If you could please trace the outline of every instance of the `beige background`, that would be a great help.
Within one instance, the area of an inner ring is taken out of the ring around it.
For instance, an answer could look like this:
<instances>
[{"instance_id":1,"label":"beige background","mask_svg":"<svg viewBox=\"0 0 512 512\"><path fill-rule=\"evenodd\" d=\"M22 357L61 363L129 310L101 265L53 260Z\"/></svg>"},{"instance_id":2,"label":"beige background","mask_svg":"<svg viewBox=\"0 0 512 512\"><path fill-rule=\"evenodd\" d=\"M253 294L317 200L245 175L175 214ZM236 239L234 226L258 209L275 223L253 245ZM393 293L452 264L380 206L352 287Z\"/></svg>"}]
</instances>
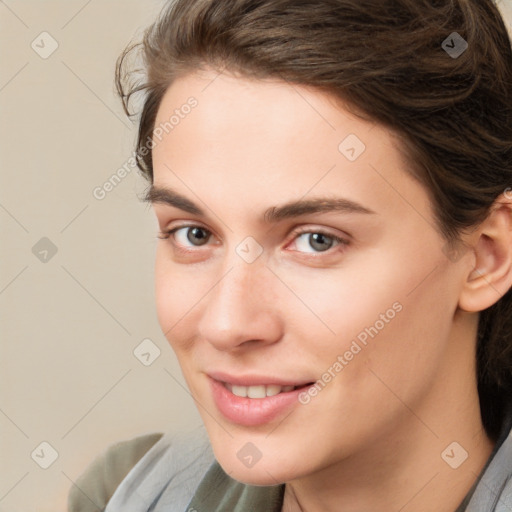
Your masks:
<instances>
[{"instance_id":1,"label":"beige background","mask_svg":"<svg viewBox=\"0 0 512 512\"><path fill-rule=\"evenodd\" d=\"M125 118L113 91L114 62L124 46L154 19L163 4L163 0L62 0L58 1L0 0L0 110L1 114L0 139L0 221L2 252L0 267L0 373L0 512L47 512L65 509L67 491L87 464L108 445L119 440L154 431L183 430L201 421L186 390L177 364L158 325L154 309L153 284L153 256L157 226L150 210L136 199L146 185L134 168L102 201L95 198L92 190L103 185L131 157L136 128ZM147 367L132 352L144 339L150 339L162 354ZM512 26L512 0L500 0L508 25ZM39 466L51 462L51 449L41 443L49 443L59 456L46 470ZM53 253L44 237L58 250ZM59 46L49 57L52 44Z\"/></svg>"}]
</instances>

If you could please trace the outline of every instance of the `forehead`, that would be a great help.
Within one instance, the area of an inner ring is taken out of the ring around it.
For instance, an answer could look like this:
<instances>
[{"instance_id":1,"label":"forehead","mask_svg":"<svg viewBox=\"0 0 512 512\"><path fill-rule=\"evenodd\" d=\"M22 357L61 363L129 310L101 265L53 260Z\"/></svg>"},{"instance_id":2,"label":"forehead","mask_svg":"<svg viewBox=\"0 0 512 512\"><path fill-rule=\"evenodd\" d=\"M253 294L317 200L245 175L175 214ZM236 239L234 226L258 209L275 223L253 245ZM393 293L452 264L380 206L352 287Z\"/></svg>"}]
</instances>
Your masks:
<instances>
[{"instance_id":1,"label":"forehead","mask_svg":"<svg viewBox=\"0 0 512 512\"><path fill-rule=\"evenodd\" d=\"M163 126L175 115L172 132L179 133L191 122L183 122L189 116L198 122L194 124L195 134L213 136L213 131L224 133L225 129L230 130L242 124L245 128L244 132L236 135L277 137L277 142L284 142L288 136L298 136L333 135L340 137L348 125L362 140L370 130L373 138L378 138L383 142L389 143L396 138L391 131L373 122L362 119L351 113L348 106L332 95L312 87L272 79L258 80L240 77L207 69L188 74L176 80L166 91L158 110L155 127ZM189 114L181 115L179 120L175 117L183 109L189 111L186 105L192 97L198 104ZM205 128L205 134L199 132L199 128Z\"/></svg>"},{"instance_id":2,"label":"forehead","mask_svg":"<svg viewBox=\"0 0 512 512\"><path fill-rule=\"evenodd\" d=\"M332 96L313 88L278 81L246 79L206 70L184 76L174 82L164 96L157 114L155 130L160 129L153 151L155 183L186 191L226 194L232 189L249 204L282 201L283 192L292 199L314 193L348 192L355 201L380 203L383 209L405 197L417 202L418 185L405 175L406 164L400 149L400 141L393 132L378 124L359 118Z\"/></svg>"},{"instance_id":3,"label":"forehead","mask_svg":"<svg viewBox=\"0 0 512 512\"><path fill-rule=\"evenodd\" d=\"M401 143L394 133L384 127L356 116L338 98L314 88L275 80L254 80L206 69L186 75L176 80L167 90L160 104L155 121L156 147L153 153L157 159L166 146L181 145L187 139L201 140L205 144L221 144L247 157L257 147L259 153L280 148L289 149L296 142L294 150L287 155L290 160L296 155L302 159L313 151L315 144L335 158L339 157L340 143L350 135L350 140L356 144L356 156L368 148L375 154L380 148L387 147L387 159L391 152L397 153ZM297 143L308 141L305 147ZM243 146L236 145L243 141Z\"/></svg>"}]
</instances>

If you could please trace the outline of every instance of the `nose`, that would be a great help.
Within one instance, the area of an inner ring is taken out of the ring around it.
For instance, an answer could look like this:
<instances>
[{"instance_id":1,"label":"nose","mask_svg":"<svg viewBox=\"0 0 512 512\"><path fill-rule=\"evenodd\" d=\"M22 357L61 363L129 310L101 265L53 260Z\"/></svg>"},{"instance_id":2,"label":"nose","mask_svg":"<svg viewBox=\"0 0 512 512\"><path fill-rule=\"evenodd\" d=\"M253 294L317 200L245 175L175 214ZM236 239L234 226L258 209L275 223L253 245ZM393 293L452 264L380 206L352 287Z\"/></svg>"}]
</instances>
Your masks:
<instances>
[{"instance_id":1,"label":"nose","mask_svg":"<svg viewBox=\"0 0 512 512\"><path fill-rule=\"evenodd\" d=\"M277 342L283 335L283 326L282 319L278 306L277 293L279 292L277 278L265 265L263 258L251 263L247 263L237 256L227 269L222 277L206 297L207 301L198 324L199 337L215 346L218 350L229 351L252 345L262 346Z\"/></svg>"}]
</instances>

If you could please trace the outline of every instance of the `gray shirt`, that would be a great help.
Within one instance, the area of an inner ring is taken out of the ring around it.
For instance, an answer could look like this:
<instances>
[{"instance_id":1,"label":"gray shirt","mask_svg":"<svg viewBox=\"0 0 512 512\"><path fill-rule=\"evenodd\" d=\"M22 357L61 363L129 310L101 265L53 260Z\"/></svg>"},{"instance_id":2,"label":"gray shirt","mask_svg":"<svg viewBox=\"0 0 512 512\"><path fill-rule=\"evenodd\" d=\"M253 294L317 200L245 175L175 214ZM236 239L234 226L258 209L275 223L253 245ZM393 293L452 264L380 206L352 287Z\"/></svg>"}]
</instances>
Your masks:
<instances>
[{"instance_id":1,"label":"gray shirt","mask_svg":"<svg viewBox=\"0 0 512 512\"><path fill-rule=\"evenodd\" d=\"M203 426L190 434L154 434L117 444L96 460L76 483L69 495L69 512L168 512L281 512L284 485L265 487L242 484L227 476L215 459ZM471 490L455 512L512 512L512 410L505 419L500 435L493 452ZM118 483L112 473L108 475L107 467L118 473ZM105 488L105 478L110 478L110 491Z\"/></svg>"}]
</instances>

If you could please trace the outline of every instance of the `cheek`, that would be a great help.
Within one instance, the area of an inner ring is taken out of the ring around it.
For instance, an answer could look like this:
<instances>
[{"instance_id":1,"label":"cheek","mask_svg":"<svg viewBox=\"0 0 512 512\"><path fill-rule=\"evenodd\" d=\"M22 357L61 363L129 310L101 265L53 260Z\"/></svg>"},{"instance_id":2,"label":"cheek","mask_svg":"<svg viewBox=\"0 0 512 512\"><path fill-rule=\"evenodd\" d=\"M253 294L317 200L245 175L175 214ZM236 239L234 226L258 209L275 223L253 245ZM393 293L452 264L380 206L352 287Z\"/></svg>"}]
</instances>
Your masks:
<instances>
[{"instance_id":1,"label":"cheek","mask_svg":"<svg viewBox=\"0 0 512 512\"><path fill-rule=\"evenodd\" d=\"M208 288L201 284L200 276L189 268L173 263L166 253L165 245L161 243L156 252L155 269L155 296L157 317L161 328L166 337L174 349L179 349L178 344L187 338L187 330L197 322L196 312L201 299Z\"/></svg>"},{"instance_id":2,"label":"cheek","mask_svg":"<svg viewBox=\"0 0 512 512\"><path fill-rule=\"evenodd\" d=\"M376 325L377 330L384 332L400 313L396 309L402 309L400 304L404 297L403 274L394 264L390 266L393 272L381 272L379 266L367 257L356 264L348 263L341 268L333 269L312 270L299 275L291 273L283 278L294 292L294 296L288 296L284 304L288 304L286 315L288 321L294 319L298 322L296 334L307 332L315 352L333 354L335 350L342 351L348 349L352 340L358 337L362 340L369 336L367 330Z\"/></svg>"},{"instance_id":3,"label":"cheek","mask_svg":"<svg viewBox=\"0 0 512 512\"><path fill-rule=\"evenodd\" d=\"M369 338L366 353L366 366L370 371L367 384L383 395L394 394L411 406L427 394L444 370L444 362L449 349L450 336L453 317L453 310L456 306L456 301L447 294L442 293L450 277L436 270L428 279L424 279L426 272L421 272L411 269L409 274L404 272L402 280L389 284L392 290L388 295L388 300L382 303L398 301L403 309L373 338Z\"/></svg>"},{"instance_id":4,"label":"cheek","mask_svg":"<svg viewBox=\"0 0 512 512\"><path fill-rule=\"evenodd\" d=\"M318 371L326 371L336 360L339 355L351 350L349 355L352 378L364 377L367 364L381 368L393 379L415 379L415 372L420 368L433 372L445 347L451 324L455 298L443 293L449 281L446 271L436 270L425 280L426 275L435 268L437 263L413 258L399 262L400 254L381 252L374 258L368 258L350 267L350 271L338 269L316 275L288 276L288 281L302 304L292 298L287 314L288 319L299 316L295 328L310 348L310 357ZM400 367L400 373L393 374ZM303 314L297 315L301 309Z\"/></svg>"}]
</instances>

